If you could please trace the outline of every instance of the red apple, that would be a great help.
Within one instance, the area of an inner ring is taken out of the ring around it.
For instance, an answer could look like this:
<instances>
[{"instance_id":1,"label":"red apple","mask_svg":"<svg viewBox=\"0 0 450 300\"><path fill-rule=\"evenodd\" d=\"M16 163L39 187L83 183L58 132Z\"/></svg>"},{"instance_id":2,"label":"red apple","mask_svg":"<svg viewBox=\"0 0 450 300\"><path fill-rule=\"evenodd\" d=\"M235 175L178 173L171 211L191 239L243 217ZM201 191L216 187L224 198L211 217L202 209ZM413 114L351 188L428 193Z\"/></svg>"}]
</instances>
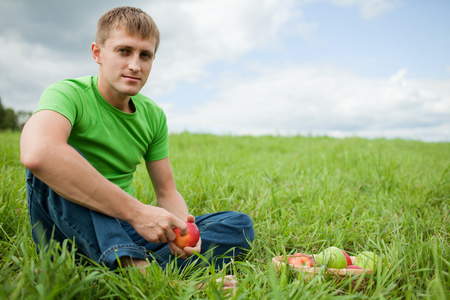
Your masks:
<instances>
[{"instance_id":1,"label":"red apple","mask_svg":"<svg viewBox=\"0 0 450 300\"><path fill-rule=\"evenodd\" d=\"M306 254L298 252L298 253L293 254L288 257L301 256L308 256Z\"/></svg>"},{"instance_id":2,"label":"red apple","mask_svg":"<svg viewBox=\"0 0 450 300\"><path fill-rule=\"evenodd\" d=\"M185 235L181 235L180 228L176 228L175 227L174 232L176 236L174 242L179 248L184 249L185 246L194 247L197 243L199 239L200 235L200 234L199 230L196 224L192 222L186 221L188 233Z\"/></svg>"},{"instance_id":3,"label":"red apple","mask_svg":"<svg viewBox=\"0 0 450 300\"><path fill-rule=\"evenodd\" d=\"M341 250L343 253L345 257L347 262L347 266L352 265L352 261L349 255L343 250Z\"/></svg>"},{"instance_id":4,"label":"red apple","mask_svg":"<svg viewBox=\"0 0 450 300\"><path fill-rule=\"evenodd\" d=\"M313 263L312 259L304 255L298 255L296 254L288 258L290 264L295 265L302 265L312 267L313 265Z\"/></svg>"},{"instance_id":5,"label":"red apple","mask_svg":"<svg viewBox=\"0 0 450 300\"><path fill-rule=\"evenodd\" d=\"M348 264L347 269L363 269L361 267L354 265L349 265Z\"/></svg>"}]
</instances>

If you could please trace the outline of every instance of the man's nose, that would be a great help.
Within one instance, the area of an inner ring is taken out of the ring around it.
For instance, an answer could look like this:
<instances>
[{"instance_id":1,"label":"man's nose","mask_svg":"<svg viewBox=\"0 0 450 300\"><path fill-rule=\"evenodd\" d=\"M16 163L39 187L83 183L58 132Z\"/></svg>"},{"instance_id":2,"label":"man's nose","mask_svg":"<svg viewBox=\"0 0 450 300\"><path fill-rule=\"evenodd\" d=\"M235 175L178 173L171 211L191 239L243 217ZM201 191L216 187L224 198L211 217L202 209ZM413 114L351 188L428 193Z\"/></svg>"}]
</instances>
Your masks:
<instances>
[{"instance_id":1,"label":"man's nose","mask_svg":"<svg viewBox=\"0 0 450 300\"><path fill-rule=\"evenodd\" d=\"M141 70L140 61L139 55L136 55L130 58L129 66L129 69L135 72L139 71Z\"/></svg>"}]
</instances>

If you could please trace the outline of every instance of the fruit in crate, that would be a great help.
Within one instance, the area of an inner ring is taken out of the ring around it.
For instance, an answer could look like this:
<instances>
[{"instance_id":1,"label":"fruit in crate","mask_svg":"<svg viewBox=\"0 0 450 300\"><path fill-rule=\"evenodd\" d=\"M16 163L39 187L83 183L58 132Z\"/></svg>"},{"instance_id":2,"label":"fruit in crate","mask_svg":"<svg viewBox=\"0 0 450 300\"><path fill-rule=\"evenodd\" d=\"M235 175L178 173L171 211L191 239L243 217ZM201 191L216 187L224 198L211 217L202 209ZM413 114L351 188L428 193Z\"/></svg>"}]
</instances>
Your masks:
<instances>
[{"instance_id":1,"label":"fruit in crate","mask_svg":"<svg viewBox=\"0 0 450 300\"><path fill-rule=\"evenodd\" d=\"M315 258L316 262L319 264L325 265L326 267L331 268L339 269L346 268L348 263L347 259L342 250L338 248L333 246L326 249L319 253Z\"/></svg>"},{"instance_id":2,"label":"fruit in crate","mask_svg":"<svg viewBox=\"0 0 450 300\"><path fill-rule=\"evenodd\" d=\"M371 269L373 270L376 266L378 262L378 257L372 252L368 251L364 251L357 255L355 261L355 265L360 267L363 269Z\"/></svg>"},{"instance_id":3,"label":"fruit in crate","mask_svg":"<svg viewBox=\"0 0 450 300\"><path fill-rule=\"evenodd\" d=\"M345 257L347 262L347 266L348 266L352 265L352 261L349 255L343 250L341 250L343 253Z\"/></svg>"},{"instance_id":4,"label":"fruit in crate","mask_svg":"<svg viewBox=\"0 0 450 300\"><path fill-rule=\"evenodd\" d=\"M309 257L301 253L298 253L288 257L289 264L294 265L301 265L311 267L313 266L313 260Z\"/></svg>"},{"instance_id":5,"label":"fruit in crate","mask_svg":"<svg viewBox=\"0 0 450 300\"><path fill-rule=\"evenodd\" d=\"M345 268L350 269L354 269L358 270L359 269L363 269L361 267L354 265L347 265L347 267Z\"/></svg>"},{"instance_id":6,"label":"fruit in crate","mask_svg":"<svg viewBox=\"0 0 450 300\"><path fill-rule=\"evenodd\" d=\"M317 275L323 274L324 270L319 266L323 265L327 267L325 271L326 274L331 273L338 276L361 276L373 274L375 272L374 267L377 266L379 258L371 252L367 251L360 253L358 257L350 256L343 250L336 247L330 247L317 254L310 254L298 253L291 255L274 257L272 260L275 265L279 268L289 261L292 268L307 275L307 279Z\"/></svg>"}]
</instances>

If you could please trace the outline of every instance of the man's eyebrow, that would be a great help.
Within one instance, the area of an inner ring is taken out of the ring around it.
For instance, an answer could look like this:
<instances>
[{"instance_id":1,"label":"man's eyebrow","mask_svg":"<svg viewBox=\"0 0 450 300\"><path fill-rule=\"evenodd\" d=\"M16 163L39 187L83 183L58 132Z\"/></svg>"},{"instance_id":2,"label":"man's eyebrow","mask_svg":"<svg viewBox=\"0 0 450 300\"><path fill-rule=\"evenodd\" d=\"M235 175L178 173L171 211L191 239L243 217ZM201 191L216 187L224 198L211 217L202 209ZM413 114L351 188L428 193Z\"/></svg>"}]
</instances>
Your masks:
<instances>
[{"instance_id":1,"label":"man's eyebrow","mask_svg":"<svg viewBox=\"0 0 450 300\"><path fill-rule=\"evenodd\" d=\"M134 49L133 47L125 44L121 44L114 46L114 49L125 48L130 49Z\"/></svg>"},{"instance_id":2,"label":"man's eyebrow","mask_svg":"<svg viewBox=\"0 0 450 300\"><path fill-rule=\"evenodd\" d=\"M112 48L116 50L119 49L126 49L135 50L135 48L129 45L125 44L120 44L113 47L115 48ZM146 49L144 49L139 52L143 53L153 55L153 51Z\"/></svg>"}]
</instances>

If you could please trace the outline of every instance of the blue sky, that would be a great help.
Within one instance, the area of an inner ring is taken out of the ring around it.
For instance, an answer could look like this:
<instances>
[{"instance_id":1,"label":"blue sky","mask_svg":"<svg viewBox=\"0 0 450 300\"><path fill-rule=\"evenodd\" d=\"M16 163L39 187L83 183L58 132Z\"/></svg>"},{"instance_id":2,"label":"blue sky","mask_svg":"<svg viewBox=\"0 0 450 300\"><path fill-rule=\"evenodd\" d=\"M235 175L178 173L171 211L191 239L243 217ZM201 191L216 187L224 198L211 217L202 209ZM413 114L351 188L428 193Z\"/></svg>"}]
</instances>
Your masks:
<instances>
[{"instance_id":1,"label":"blue sky","mask_svg":"<svg viewBox=\"0 0 450 300\"><path fill-rule=\"evenodd\" d=\"M403 0L206 0L154 1L130 1L126 4L142 8L154 18L160 28L162 40L148 84L142 91L162 106L166 112L171 132L187 131L220 134L280 134L327 135L337 137L357 136L414 139L428 141L450 141L450 1L442 0L421 1ZM48 84L65 78L96 74L97 68L90 55L90 45L94 36L96 20L108 9L125 4L118 0L92 2L0 0L0 42L3 46L0 52L0 96L4 105L18 109L35 110L41 92Z\"/></svg>"},{"instance_id":2,"label":"blue sky","mask_svg":"<svg viewBox=\"0 0 450 300\"><path fill-rule=\"evenodd\" d=\"M364 18L356 7L341 7L324 2L311 4L304 7L304 13L308 20L313 20L319 25L315 32L314 41L308 45L303 44L307 50L317 51L317 56L312 54L311 60L325 60L334 64L338 64L356 69L360 73L367 76L382 77L388 76L397 70L406 67L410 78L449 78L448 61L450 30L450 22L447 14L450 9L450 1L402 1L391 11L380 12L379 14L369 18Z\"/></svg>"}]
</instances>

